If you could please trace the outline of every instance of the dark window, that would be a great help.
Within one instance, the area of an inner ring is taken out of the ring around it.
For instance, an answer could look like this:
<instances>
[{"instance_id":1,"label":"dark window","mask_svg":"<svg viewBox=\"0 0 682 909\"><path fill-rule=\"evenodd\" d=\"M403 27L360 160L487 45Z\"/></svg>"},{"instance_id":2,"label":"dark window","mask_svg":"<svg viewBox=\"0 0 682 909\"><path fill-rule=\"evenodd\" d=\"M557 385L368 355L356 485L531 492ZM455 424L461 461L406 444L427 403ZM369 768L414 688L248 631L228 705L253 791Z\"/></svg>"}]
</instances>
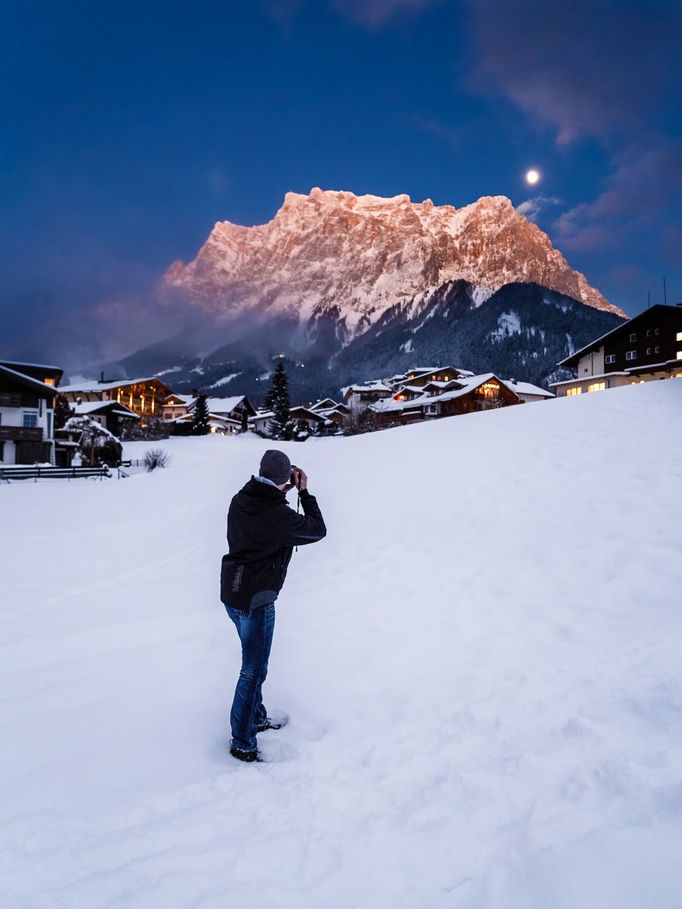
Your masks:
<instances>
[{"instance_id":1,"label":"dark window","mask_svg":"<svg viewBox=\"0 0 682 909\"><path fill-rule=\"evenodd\" d=\"M654 332L657 337L660 333L660 328L656 327L658 328L655 328L655 332Z\"/></svg>"},{"instance_id":2,"label":"dark window","mask_svg":"<svg viewBox=\"0 0 682 909\"><path fill-rule=\"evenodd\" d=\"M660 346L656 346L655 349L655 353L658 354L660 353Z\"/></svg>"},{"instance_id":3,"label":"dark window","mask_svg":"<svg viewBox=\"0 0 682 909\"><path fill-rule=\"evenodd\" d=\"M605 363L608 364L614 364L616 361L616 355L614 354L609 354L611 355L606 355L605 359Z\"/></svg>"},{"instance_id":4,"label":"dark window","mask_svg":"<svg viewBox=\"0 0 682 909\"><path fill-rule=\"evenodd\" d=\"M4 442L0 440L0 462L4 460Z\"/></svg>"},{"instance_id":5,"label":"dark window","mask_svg":"<svg viewBox=\"0 0 682 909\"><path fill-rule=\"evenodd\" d=\"M629 341L632 342L636 341L637 339L637 333L635 332L636 333L631 333L629 336Z\"/></svg>"},{"instance_id":6,"label":"dark window","mask_svg":"<svg viewBox=\"0 0 682 909\"><path fill-rule=\"evenodd\" d=\"M651 329L647 329L646 333L646 337L651 337L653 333L653 330Z\"/></svg>"},{"instance_id":7,"label":"dark window","mask_svg":"<svg viewBox=\"0 0 682 909\"><path fill-rule=\"evenodd\" d=\"M631 350L626 352L626 360L631 361L629 360L633 360L637 358L637 351L635 350Z\"/></svg>"},{"instance_id":8,"label":"dark window","mask_svg":"<svg viewBox=\"0 0 682 909\"><path fill-rule=\"evenodd\" d=\"M649 347L646 349L646 353L648 357L649 356L652 354L652 349L653 348Z\"/></svg>"},{"instance_id":9,"label":"dark window","mask_svg":"<svg viewBox=\"0 0 682 909\"><path fill-rule=\"evenodd\" d=\"M23 417L23 426L26 428L33 428L37 427L38 423L38 417L37 413L24 412Z\"/></svg>"}]
</instances>

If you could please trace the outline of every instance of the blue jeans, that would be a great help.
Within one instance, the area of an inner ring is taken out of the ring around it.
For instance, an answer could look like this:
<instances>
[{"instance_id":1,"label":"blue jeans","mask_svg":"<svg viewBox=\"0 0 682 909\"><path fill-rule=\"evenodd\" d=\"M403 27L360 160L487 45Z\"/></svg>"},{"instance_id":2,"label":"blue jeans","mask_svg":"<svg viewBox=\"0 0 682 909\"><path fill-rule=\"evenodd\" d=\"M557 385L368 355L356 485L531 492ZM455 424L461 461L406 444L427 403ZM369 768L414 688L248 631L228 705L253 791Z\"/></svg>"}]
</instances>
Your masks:
<instances>
[{"instance_id":1,"label":"blue jeans","mask_svg":"<svg viewBox=\"0 0 682 909\"><path fill-rule=\"evenodd\" d=\"M232 737L231 745L243 751L252 752L257 750L256 735L257 726L266 721L267 713L262 700L262 685L266 678L275 620L275 604L271 603L254 609L249 613L226 606L227 614L235 625L241 642L242 654L242 665L236 688L230 716Z\"/></svg>"}]
</instances>

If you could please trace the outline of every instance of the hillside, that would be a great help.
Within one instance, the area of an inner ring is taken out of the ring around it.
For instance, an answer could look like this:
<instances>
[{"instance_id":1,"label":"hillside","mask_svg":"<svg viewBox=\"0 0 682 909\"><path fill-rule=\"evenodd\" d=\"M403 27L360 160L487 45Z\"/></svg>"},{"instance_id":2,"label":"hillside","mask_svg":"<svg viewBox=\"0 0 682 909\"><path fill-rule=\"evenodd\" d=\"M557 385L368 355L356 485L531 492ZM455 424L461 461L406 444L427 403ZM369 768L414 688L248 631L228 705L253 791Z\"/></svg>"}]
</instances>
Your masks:
<instances>
[{"instance_id":1,"label":"hillside","mask_svg":"<svg viewBox=\"0 0 682 909\"><path fill-rule=\"evenodd\" d=\"M280 600L266 703L291 715L287 729L260 737L267 764L241 765L226 756L228 712L239 663L236 635L216 597L228 499L253 471L266 444L254 437L174 439L165 444L173 458L168 470L119 481L0 486L2 736L0 828L3 909L153 909L217 909L244 904L285 909L589 909L670 909L682 902L678 852L682 814L682 612L682 546L678 524L682 504L681 427L682 383L671 380L358 436L284 446L308 471L330 530L325 541L296 553ZM127 454L140 455L146 443L130 443Z\"/></svg>"},{"instance_id":2,"label":"hillside","mask_svg":"<svg viewBox=\"0 0 682 909\"><path fill-rule=\"evenodd\" d=\"M391 307L369 328L342 347L324 342L324 328L317 324L317 343L298 356L289 349L286 340L293 330L291 321L278 320L249 332L201 357L188 359L179 353L186 339L178 338L175 345L156 345L125 359L122 364L124 375L147 375L159 370L177 392L190 392L198 386L224 394L248 394L257 404L263 399L276 358L288 350L287 367L293 401L300 402L328 396L337 397L342 386L373 377L384 377L405 371L417 364L450 364L476 372L489 371L541 385L553 376L558 361L616 326L621 320L619 316L576 301L570 297L535 284L506 284L481 303L475 286L463 281L452 282ZM116 374L116 367L106 366L106 375Z\"/></svg>"}]
</instances>

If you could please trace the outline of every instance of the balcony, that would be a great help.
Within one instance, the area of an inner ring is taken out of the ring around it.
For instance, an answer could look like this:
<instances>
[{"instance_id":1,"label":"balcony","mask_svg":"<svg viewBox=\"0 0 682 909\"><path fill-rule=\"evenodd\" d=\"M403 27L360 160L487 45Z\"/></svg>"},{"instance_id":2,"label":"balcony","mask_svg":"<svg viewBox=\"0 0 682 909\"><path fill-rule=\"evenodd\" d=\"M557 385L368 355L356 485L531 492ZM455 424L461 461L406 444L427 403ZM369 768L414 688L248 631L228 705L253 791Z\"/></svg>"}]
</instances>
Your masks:
<instances>
[{"instance_id":1,"label":"balcony","mask_svg":"<svg viewBox=\"0 0 682 909\"><path fill-rule=\"evenodd\" d=\"M32 427L32 428L16 426L4 426L0 425L0 441L14 441L39 442L43 442L43 429L40 427Z\"/></svg>"}]
</instances>

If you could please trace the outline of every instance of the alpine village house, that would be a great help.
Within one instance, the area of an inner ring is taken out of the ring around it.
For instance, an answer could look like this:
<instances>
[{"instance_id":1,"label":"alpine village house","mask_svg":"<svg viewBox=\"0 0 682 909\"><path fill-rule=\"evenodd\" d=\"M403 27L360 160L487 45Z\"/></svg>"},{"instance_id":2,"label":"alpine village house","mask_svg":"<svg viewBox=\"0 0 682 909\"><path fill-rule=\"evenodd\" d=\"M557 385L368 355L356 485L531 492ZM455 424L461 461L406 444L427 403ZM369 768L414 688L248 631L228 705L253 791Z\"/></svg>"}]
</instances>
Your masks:
<instances>
[{"instance_id":1,"label":"alpine village house","mask_svg":"<svg viewBox=\"0 0 682 909\"><path fill-rule=\"evenodd\" d=\"M656 304L605 334L561 361L558 366L576 371L575 378L551 383L558 396L571 396L654 380L670 378L682 378L682 306Z\"/></svg>"},{"instance_id":2,"label":"alpine village house","mask_svg":"<svg viewBox=\"0 0 682 909\"><path fill-rule=\"evenodd\" d=\"M58 367L9 361L0 361L0 464L30 465L36 463L54 463L54 404L57 394L57 386L63 373Z\"/></svg>"}]
</instances>

